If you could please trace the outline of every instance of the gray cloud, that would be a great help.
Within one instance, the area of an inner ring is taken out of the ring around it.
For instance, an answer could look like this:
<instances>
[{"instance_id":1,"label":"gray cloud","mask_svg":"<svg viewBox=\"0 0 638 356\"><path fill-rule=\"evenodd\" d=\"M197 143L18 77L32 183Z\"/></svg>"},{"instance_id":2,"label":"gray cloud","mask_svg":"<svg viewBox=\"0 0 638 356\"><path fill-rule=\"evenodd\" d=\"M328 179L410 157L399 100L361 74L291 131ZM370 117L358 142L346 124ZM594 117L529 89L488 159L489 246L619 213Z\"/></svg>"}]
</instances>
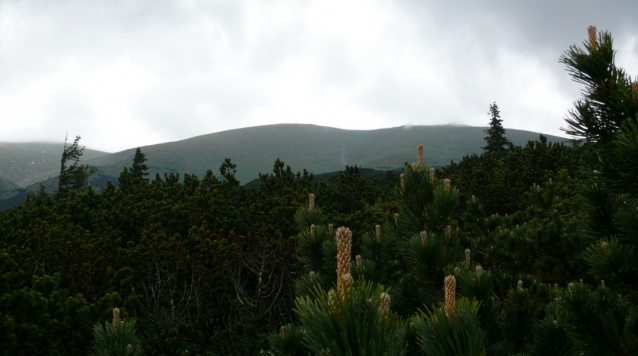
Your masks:
<instances>
[{"instance_id":1,"label":"gray cloud","mask_svg":"<svg viewBox=\"0 0 638 356\"><path fill-rule=\"evenodd\" d=\"M61 140L65 132L82 134L86 146L112 151L241 127L284 122L297 122L348 128L368 129L409 124L455 124L486 125L488 105L496 100L501 110L505 126L560 135L566 112L579 97L580 86L572 82L557 59L566 49L585 40L588 24L612 31L618 52L617 62L632 74L638 74L638 24L634 19L638 6L634 1L537 1L533 2L483 1L428 2L415 0L338 2L333 0L311 1L109 1L65 0L57 1L0 1L0 103L7 118L0 128L0 140Z\"/></svg>"}]
</instances>

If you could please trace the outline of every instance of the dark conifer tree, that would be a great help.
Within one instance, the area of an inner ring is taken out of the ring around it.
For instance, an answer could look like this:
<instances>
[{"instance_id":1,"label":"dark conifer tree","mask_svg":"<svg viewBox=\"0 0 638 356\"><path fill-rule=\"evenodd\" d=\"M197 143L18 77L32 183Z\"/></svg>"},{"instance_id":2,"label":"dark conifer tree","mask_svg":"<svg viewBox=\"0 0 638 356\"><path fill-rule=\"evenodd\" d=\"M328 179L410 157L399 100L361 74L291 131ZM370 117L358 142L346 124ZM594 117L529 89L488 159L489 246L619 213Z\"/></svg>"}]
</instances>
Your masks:
<instances>
[{"instance_id":1,"label":"dark conifer tree","mask_svg":"<svg viewBox=\"0 0 638 356\"><path fill-rule=\"evenodd\" d=\"M76 136L74 142L69 146L67 143L67 137L65 137L65 143L61 161L61 166L59 178L58 193L58 197L62 196L69 190L76 190L88 186L89 179L92 174L91 170L86 164L82 165L80 164L80 160L83 153L84 147L79 145L80 136Z\"/></svg>"},{"instance_id":2,"label":"dark conifer tree","mask_svg":"<svg viewBox=\"0 0 638 356\"><path fill-rule=\"evenodd\" d=\"M144 153L141 152L140 148L137 148L135 155L133 159L133 164L131 170L132 176L136 179L144 182L148 182L148 178L144 178L149 175L148 171L148 167L145 163L147 159Z\"/></svg>"},{"instance_id":3,"label":"dark conifer tree","mask_svg":"<svg viewBox=\"0 0 638 356\"><path fill-rule=\"evenodd\" d=\"M583 97L575 103L575 108L568 113L570 117L566 119L568 126L564 131L585 141L598 143L599 148L608 148L618 133L622 131L621 127L628 117L634 119L637 113L636 97L634 93L638 88L633 88L631 77L621 68L616 66L614 62L615 52L613 48L613 41L610 33L605 31L597 34L594 26L589 28L589 41L584 43L584 49L574 45L560 57L560 61L568 66L568 71L576 82L584 85Z\"/></svg>"},{"instance_id":4,"label":"dark conifer tree","mask_svg":"<svg viewBox=\"0 0 638 356\"><path fill-rule=\"evenodd\" d=\"M587 202L588 217L584 222L582 230L592 244L582 255L592 274L598 281L598 287L591 287L581 282L572 283L559 305L564 314L563 318L578 350L584 354L601 355L633 355L638 347L638 334L636 330L638 315L635 305L638 300L638 196L638 179L636 173L638 145L638 84L620 68L615 65L612 37L608 31L598 33L592 25L589 30L589 41L584 44L584 49L573 46L561 57L575 81L586 85L582 99L577 101L567 120L569 127L564 131L580 138L591 146L596 153L596 157L589 168L589 180L582 185L581 193Z\"/></svg>"},{"instance_id":5,"label":"dark conifer tree","mask_svg":"<svg viewBox=\"0 0 638 356\"><path fill-rule=\"evenodd\" d=\"M220 173L231 186L235 186L239 185L239 182L235 176L236 172L236 165L232 163L230 158L225 158L224 162L223 163L220 167Z\"/></svg>"},{"instance_id":6,"label":"dark conifer tree","mask_svg":"<svg viewBox=\"0 0 638 356\"><path fill-rule=\"evenodd\" d=\"M488 135L484 138L487 143L488 144L482 148L487 152L497 152L504 151L506 146L512 145L510 141L506 139L505 134L505 130L502 125L502 121L500 118L500 112L496 103L490 104L490 110L488 114L491 115L490 127L483 131Z\"/></svg>"},{"instance_id":7,"label":"dark conifer tree","mask_svg":"<svg viewBox=\"0 0 638 356\"><path fill-rule=\"evenodd\" d=\"M142 153L140 148L137 148L135 155L133 159L133 163L131 167L125 167L120 175L118 179L119 184L121 189L126 189L130 186L135 184L142 183L146 184L148 182L148 178L145 177L149 175L148 167L145 163L147 159L144 153Z\"/></svg>"}]
</instances>

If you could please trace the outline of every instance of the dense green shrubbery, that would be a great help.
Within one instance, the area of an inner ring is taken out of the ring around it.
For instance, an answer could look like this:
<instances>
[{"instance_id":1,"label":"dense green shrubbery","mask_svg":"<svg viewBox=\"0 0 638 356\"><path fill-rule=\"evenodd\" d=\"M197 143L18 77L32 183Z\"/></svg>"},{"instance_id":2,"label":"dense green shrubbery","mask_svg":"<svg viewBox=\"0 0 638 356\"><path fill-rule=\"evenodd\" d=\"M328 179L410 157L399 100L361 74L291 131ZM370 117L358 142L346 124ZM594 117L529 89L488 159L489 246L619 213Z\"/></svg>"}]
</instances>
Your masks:
<instances>
[{"instance_id":1,"label":"dense green shrubbery","mask_svg":"<svg viewBox=\"0 0 638 356\"><path fill-rule=\"evenodd\" d=\"M603 33L596 37L595 29L590 28L590 38L585 51L572 47L562 59L576 80L587 85L584 97L571 115L569 132L587 139L584 146L547 145L543 139L524 148L504 147L504 137L483 155L469 157L444 169L442 177L452 177L464 196L446 179L423 168L421 146L415 164L404 169L396 196L400 212L382 227L376 227L376 239L369 234L362 238L361 255L356 256L356 263L342 271L342 260L352 258L349 249L346 258L327 234L321 218L311 219L312 211L299 210L300 258L310 276L299 279L297 291L306 298L295 309L302 320L315 308L330 316L331 296L338 295L331 286L336 282L338 292L346 279L349 286L367 280L377 288L391 290L392 309L404 318L394 329L401 333L407 330L404 347L408 354L443 355L631 355L638 347L638 312L636 308L638 271L635 267L638 218L635 169L638 155L638 85L613 64L611 35ZM337 326L302 322L299 327L308 337L296 339L299 348L321 354L377 354L360 346L343 348L336 345L358 345L357 333L331 331L352 324L351 320L336 318ZM363 309L355 297L348 294L342 297L354 311ZM366 322L366 313L350 314L359 322ZM336 237L338 247L343 228L338 228ZM273 350L281 352L280 343L272 342ZM456 302L456 283L458 279L460 300ZM337 276L333 274L335 254L337 258ZM309 292L313 284L322 294ZM593 290L585 281L600 284ZM445 303L440 302L442 288L445 292ZM499 114L493 105L493 119ZM461 195L466 204L459 205Z\"/></svg>"},{"instance_id":2,"label":"dense green shrubbery","mask_svg":"<svg viewBox=\"0 0 638 356\"><path fill-rule=\"evenodd\" d=\"M135 320L131 320L121 319L119 308L113 308L113 318L112 322L105 322L103 326L101 323L96 323L93 329L94 339L94 354L100 356L138 356L142 354L142 348L136 335Z\"/></svg>"},{"instance_id":3,"label":"dense green shrubbery","mask_svg":"<svg viewBox=\"0 0 638 356\"><path fill-rule=\"evenodd\" d=\"M121 173L118 186L110 185L99 195L79 180L51 198L44 191L31 195L23 205L0 213L0 347L6 354L85 354L103 349L114 333L111 313L116 306L128 320L135 320L136 336L118 346L120 351L153 354L249 355L262 351L288 355L402 355L631 355L638 346L638 271L636 267L638 190L635 170L638 165L638 86L613 64L611 36L594 32L584 50L574 47L562 58L575 78L588 86L568 121L570 132L585 139L581 146L550 145L543 140L470 157L439 171L426 168L418 151L416 164L404 168L401 177L389 175L387 180L365 181L357 167L348 167L330 182L315 182L308 172L295 174L278 160L271 175L262 175L260 189L242 187L233 176L237 168L228 160L220 167L221 180L210 171L203 177L170 174L147 179L144 155L138 150L131 167ZM305 199L314 192L309 207Z\"/></svg>"},{"instance_id":4,"label":"dense green shrubbery","mask_svg":"<svg viewBox=\"0 0 638 356\"><path fill-rule=\"evenodd\" d=\"M131 166L121 173L118 186L110 185L100 194L82 187L64 189L64 194L51 197L42 191L29 197L23 205L0 213L0 247L3 267L0 277L0 307L6 338L5 350L24 350L41 349L50 352L81 354L91 349L91 325L106 323L113 307L121 307L123 313L135 319L143 349L150 354L173 354L181 352L223 354L250 354L265 347L268 335L281 324L293 320L294 281L298 276L299 265L295 257L297 229L293 214L304 202L310 190L317 191L318 196L334 196L335 187L313 182L311 175L295 175L280 162L275 163L274 174L261 177L264 184L258 189L244 188L233 178L234 166L229 160L220 168L225 180L219 179L209 171L205 177L167 175L148 181L144 154L138 150ZM365 182L362 186L376 192L356 197L357 205L350 207L336 207L331 213L363 226L371 219L383 220L383 212L363 216L355 214L362 205L376 206L387 199L380 192L390 189L373 188L390 182ZM29 310L48 310L40 315L29 314ZM47 335L69 334L49 340ZM355 188L358 180L347 185Z\"/></svg>"}]
</instances>

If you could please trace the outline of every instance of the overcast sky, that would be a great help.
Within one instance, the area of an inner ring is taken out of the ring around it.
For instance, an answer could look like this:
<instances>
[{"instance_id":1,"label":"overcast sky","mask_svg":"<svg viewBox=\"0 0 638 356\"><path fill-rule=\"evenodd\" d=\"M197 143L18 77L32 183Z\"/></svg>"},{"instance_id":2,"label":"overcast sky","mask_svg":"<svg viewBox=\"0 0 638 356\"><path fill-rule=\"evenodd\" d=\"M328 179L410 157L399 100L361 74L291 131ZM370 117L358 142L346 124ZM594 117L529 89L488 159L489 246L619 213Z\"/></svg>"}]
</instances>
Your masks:
<instances>
[{"instance_id":1,"label":"overcast sky","mask_svg":"<svg viewBox=\"0 0 638 356\"><path fill-rule=\"evenodd\" d=\"M586 41L588 24L611 32L618 52L615 62L633 76L638 74L638 1L444 1L400 0L390 1L308 0L140 1L132 0L22 1L0 0L0 141L61 141L68 130L69 136L82 135L82 145L111 152L242 127L281 123L306 123L350 129L371 129L409 125L455 124L487 126L489 104L497 101L505 127L561 135L567 111L579 97L581 86L572 82L558 58L569 46Z\"/></svg>"}]
</instances>

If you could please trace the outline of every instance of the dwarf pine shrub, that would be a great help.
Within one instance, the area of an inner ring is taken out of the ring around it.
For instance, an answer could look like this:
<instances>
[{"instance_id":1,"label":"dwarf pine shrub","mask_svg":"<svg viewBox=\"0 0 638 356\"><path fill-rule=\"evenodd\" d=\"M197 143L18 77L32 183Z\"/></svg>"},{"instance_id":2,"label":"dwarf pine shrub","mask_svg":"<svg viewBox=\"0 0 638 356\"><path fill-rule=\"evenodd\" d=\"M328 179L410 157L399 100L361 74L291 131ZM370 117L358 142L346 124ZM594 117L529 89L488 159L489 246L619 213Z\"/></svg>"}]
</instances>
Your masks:
<instances>
[{"instance_id":1,"label":"dwarf pine shrub","mask_svg":"<svg viewBox=\"0 0 638 356\"><path fill-rule=\"evenodd\" d=\"M133 356L142 355L142 347L136 335L135 320L125 320L120 318L120 310L117 308L113 308L113 322L105 322L103 326L101 323L96 323L94 327L94 354L100 356Z\"/></svg>"}]
</instances>

